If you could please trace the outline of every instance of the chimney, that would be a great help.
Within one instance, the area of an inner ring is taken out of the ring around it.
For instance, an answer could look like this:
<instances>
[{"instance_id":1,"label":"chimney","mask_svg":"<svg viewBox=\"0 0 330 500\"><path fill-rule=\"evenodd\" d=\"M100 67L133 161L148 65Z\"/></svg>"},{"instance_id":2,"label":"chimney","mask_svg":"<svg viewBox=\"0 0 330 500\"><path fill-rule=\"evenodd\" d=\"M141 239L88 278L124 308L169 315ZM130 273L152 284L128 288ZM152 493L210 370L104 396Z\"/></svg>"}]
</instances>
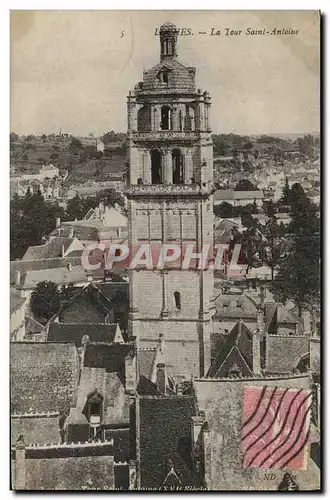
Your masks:
<instances>
[{"instance_id":1,"label":"chimney","mask_svg":"<svg viewBox=\"0 0 330 500\"><path fill-rule=\"evenodd\" d=\"M61 219L60 218L56 218L56 226L54 227L58 228L59 227L61 223Z\"/></svg>"},{"instance_id":2,"label":"chimney","mask_svg":"<svg viewBox=\"0 0 330 500\"><path fill-rule=\"evenodd\" d=\"M136 358L135 354L132 349L125 358L125 387L126 393L130 395L134 395L136 391L137 382L136 363Z\"/></svg>"},{"instance_id":3,"label":"chimney","mask_svg":"<svg viewBox=\"0 0 330 500\"><path fill-rule=\"evenodd\" d=\"M15 450L15 481L14 490L26 490L26 472L25 449L25 445L23 435L20 435L16 443Z\"/></svg>"},{"instance_id":4,"label":"chimney","mask_svg":"<svg viewBox=\"0 0 330 500\"><path fill-rule=\"evenodd\" d=\"M77 349L78 351L79 356L80 360L80 370L81 368L81 371L84 366L84 359L85 355L86 347L90 341L90 337L87 335L83 335L82 339L81 340L81 346Z\"/></svg>"},{"instance_id":5,"label":"chimney","mask_svg":"<svg viewBox=\"0 0 330 500\"><path fill-rule=\"evenodd\" d=\"M157 367L156 384L161 394L164 395L166 394L166 384L167 380L165 363L159 363L158 362Z\"/></svg>"},{"instance_id":6,"label":"chimney","mask_svg":"<svg viewBox=\"0 0 330 500\"><path fill-rule=\"evenodd\" d=\"M15 285L18 286L20 285L21 277L21 275L20 270L16 270L15 273Z\"/></svg>"},{"instance_id":7,"label":"chimney","mask_svg":"<svg viewBox=\"0 0 330 500\"><path fill-rule=\"evenodd\" d=\"M72 265L70 261L69 263L68 261L67 266L68 271L71 271L72 269Z\"/></svg>"},{"instance_id":8,"label":"chimney","mask_svg":"<svg viewBox=\"0 0 330 500\"><path fill-rule=\"evenodd\" d=\"M61 252L62 258L65 257L65 247L63 243L61 247Z\"/></svg>"},{"instance_id":9,"label":"chimney","mask_svg":"<svg viewBox=\"0 0 330 500\"><path fill-rule=\"evenodd\" d=\"M258 327L257 328L253 333L252 338L252 370L254 375L261 375L261 366L260 351L261 333Z\"/></svg>"},{"instance_id":10,"label":"chimney","mask_svg":"<svg viewBox=\"0 0 330 500\"><path fill-rule=\"evenodd\" d=\"M73 226L70 226L69 228L69 232L68 236L69 238L73 238L74 234Z\"/></svg>"},{"instance_id":11,"label":"chimney","mask_svg":"<svg viewBox=\"0 0 330 500\"><path fill-rule=\"evenodd\" d=\"M157 382L157 364L163 362L164 341L164 335L160 333L159 336L155 354L151 369L150 381L151 380L155 385Z\"/></svg>"}]
</instances>

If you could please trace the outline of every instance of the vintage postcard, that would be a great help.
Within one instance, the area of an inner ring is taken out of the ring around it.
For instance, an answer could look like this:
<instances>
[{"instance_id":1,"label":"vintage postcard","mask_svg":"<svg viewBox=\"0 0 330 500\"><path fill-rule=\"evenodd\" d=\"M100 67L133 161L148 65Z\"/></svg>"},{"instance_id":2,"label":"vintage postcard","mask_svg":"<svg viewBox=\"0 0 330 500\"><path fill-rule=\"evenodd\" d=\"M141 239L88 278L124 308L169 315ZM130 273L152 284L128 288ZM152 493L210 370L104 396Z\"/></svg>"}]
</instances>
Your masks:
<instances>
[{"instance_id":1,"label":"vintage postcard","mask_svg":"<svg viewBox=\"0 0 330 500\"><path fill-rule=\"evenodd\" d=\"M321 491L321 447L320 148L320 11L39 11L11 11L10 239L11 489L20 490L281 491Z\"/></svg>"}]
</instances>

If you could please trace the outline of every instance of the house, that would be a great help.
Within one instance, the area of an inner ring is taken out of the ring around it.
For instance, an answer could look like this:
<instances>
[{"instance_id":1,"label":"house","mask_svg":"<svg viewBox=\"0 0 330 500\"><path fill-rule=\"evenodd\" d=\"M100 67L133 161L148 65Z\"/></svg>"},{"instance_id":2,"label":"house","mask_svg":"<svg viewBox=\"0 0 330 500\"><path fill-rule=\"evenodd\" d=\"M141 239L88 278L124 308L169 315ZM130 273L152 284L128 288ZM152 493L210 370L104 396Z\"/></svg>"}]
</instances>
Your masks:
<instances>
[{"instance_id":1,"label":"house","mask_svg":"<svg viewBox=\"0 0 330 500\"><path fill-rule=\"evenodd\" d=\"M69 263L66 267L62 267L47 269L35 270L27 271L20 282L19 289L23 297L29 298L40 282L46 281L50 281L56 284L59 288L65 285L73 284L73 285L82 287L92 281L93 275L90 271L86 271L81 265L73 266Z\"/></svg>"},{"instance_id":2,"label":"house","mask_svg":"<svg viewBox=\"0 0 330 500\"><path fill-rule=\"evenodd\" d=\"M78 221L68 221L62 222L57 218L55 229L50 233L49 238L51 240L59 236L66 237L76 238L83 243L86 241L113 240L122 239L127 237L127 218L114 208L112 207L105 207L102 202L100 205L94 209L89 210L82 220Z\"/></svg>"},{"instance_id":3,"label":"house","mask_svg":"<svg viewBox=\"0 0 330 500\"><path fill-rule=\"evenodd\" d=\"M213 316L213 334L223 333L224 334L228 334L236 324L239 319L243 319L247 326L253 330L257 324L257 306L254 300L245 292L233 293L226 292L218 294L214 302L215 308L215 313Z\"/></svg>"},{"instance_id":4,"label":"house","mask_svg":"<svg viewBox=\"0 0 330 500\"><path fill-rule=\"evenodd\" d=\"M77 426L72 427L76 421L72 418L68 426L66 414L70 408L79 408L85 393L96 380L86 376L84 369L80 364L79 354L74 344L21 342L12 344L11 355L11 396L12 484L16 490L56 490L113 489L117 486L128 486L128 465L125 469L126 483L116 483L116 469L119 470L119 478L123 477L123 465L115 466L115 446L119 446L113 438L105 438L101 441L94 439L67 440L67 432L62 429L67 428L72 433L74 428L77 434ZM83 416L82 428L86 427L94 432L93 412L88 404L95 400L87 395L87 417ZM118 393L116 386L107 390L109 397ZM86 370L93 373L93 368Z\"/></svg>"},{"instance_id":5,"label":"house","mask_svg":"<svg viewBox=\"0 0 330 500\"><path fill-rule=\"evenodd\" d=\"M128 284L124 281L109 282L97 282L91 283L82 288L78 288L71 299L62 305L61 310L52 318L50 328L53 323L71 325L75 325L78 331L84 324L93 325L98 325L99 329L101 324L105 324L118 323L123 332L127 331L129 302L128 295Z\"/></svg>"},{"instance_id":6,"label":"house","mask_svg":"<svg viewBox=\"0 0 330 500\"><path fill-rule=\"evenodd\" d=\"M96 147L97 151L104 152L105 148L105 146L101 139L96 139Z\"/></svg>"},{"instance_id":7,"label":"house","mask_svg":"<svg viewBox=\"0 0 330 500\"><path fill-rule=\"evenodd\" d=\"M75 252L82 251L84 247L77 238L71 237L55 237L43 245L32 246L28 248L22 258L23 261L40 260L48 259L63 258Z\"/></svg>"},{"instance_id":8,"label":"house","mask_svg":"<svg viewBox=\"0 0 330 500\"><path fill-rule=\"evenodd\" d=\"M25 335L24 340L28 341L29 340L34 342L38 342L38 341L42 342L47 340L47 328L32 317L33 316L26 315L25 318Z\"/></svg>"},{"instance_id":9,"label":"house","mask_svg":"<svg viewBox=\"0 0 330 500\"><path fill-rule=\"evenodd\" d=\"M44 258L38 258L38 254L39 250L35 249L40 247L29 247L33 249L30 255L30 259L11 261L10 264L10 284L18 287L24 281L26 273L30 271L54 269L65 267L69 265L74 266L81 264L81 251L73 251L70 255L65 257ZM40 252L44 252L43 248Z\"/></svg>"},{"instance_id":10,"label":"house","mask_svg":"<svg viewBox=\"0 0 330 500\"><path fill-rule=\"evenodd\" d=\"M234 206L244 206L249 204L253 204L255 200L258 207L262 207L264 196L263 191L246 191L224 190L217 190L213 196L213 201L214 205L219 205L224 202L229 203Z\"/></svg>"}]
</instances>

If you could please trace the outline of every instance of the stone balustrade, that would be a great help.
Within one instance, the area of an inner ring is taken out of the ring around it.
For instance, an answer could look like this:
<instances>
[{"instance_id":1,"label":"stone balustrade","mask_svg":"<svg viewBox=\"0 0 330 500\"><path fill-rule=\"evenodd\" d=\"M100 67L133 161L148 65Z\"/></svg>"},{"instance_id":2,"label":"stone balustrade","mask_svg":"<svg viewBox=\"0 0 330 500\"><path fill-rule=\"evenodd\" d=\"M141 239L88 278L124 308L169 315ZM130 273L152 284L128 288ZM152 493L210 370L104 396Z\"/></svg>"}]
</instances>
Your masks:
<instances>
[{"instance_id":1,"label":"stone balustrade","mask_svg":"<svg viewBox=\"0 0 330 500\"><path fill-rule=\"evenodd\" d=\"M197 196L201 195L207 197L214 193L215 189L214 184L210 182L201 185L196 183L192 184L147 184L131 185L126 188L125 193L127 197L136 196L149 196L170 195L175 196L186 195Z\"/></svg>"}]
</instances>

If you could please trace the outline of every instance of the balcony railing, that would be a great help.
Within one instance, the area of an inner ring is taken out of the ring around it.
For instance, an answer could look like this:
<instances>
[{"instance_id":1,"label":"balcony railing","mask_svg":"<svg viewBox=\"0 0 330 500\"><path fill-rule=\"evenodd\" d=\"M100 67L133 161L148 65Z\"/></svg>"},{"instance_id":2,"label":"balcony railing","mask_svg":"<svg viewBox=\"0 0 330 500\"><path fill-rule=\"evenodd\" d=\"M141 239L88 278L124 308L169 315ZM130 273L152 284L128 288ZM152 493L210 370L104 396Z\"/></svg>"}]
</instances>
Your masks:
<instances>
[{"instance_id":1,"label":"balcony railing","mask_svg":"<svg viewBox=\"0 0 330 500\"><path fill-rule=\"evenodd\" d=\"M183 195L188 195L195 196L197 195L208 196L214 193L215 189L214 184L210 182L205 183L201 184L196 183L192 184L148 184L130 185L125 189L125 193L127 197L134 196L147 196L170 195L178 196Z\"/></svg>"},{"instance_id":2,"label":"balcony railing","mask_svg":"<svg viewBox=\"0 0 330 500\"><path fill-rule=\"evenodd\" d=\"M206 135L210 133L206 131L184 131L162 130L157 131L148 131L138 132L134 131L129 133L129 137L135 140L139 140L150 141L163 139L186 140L196 140L204 134Z\"/></svg>"}]
</instances>

